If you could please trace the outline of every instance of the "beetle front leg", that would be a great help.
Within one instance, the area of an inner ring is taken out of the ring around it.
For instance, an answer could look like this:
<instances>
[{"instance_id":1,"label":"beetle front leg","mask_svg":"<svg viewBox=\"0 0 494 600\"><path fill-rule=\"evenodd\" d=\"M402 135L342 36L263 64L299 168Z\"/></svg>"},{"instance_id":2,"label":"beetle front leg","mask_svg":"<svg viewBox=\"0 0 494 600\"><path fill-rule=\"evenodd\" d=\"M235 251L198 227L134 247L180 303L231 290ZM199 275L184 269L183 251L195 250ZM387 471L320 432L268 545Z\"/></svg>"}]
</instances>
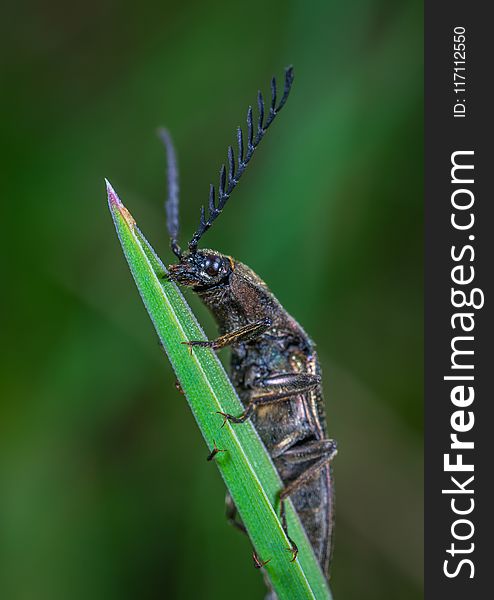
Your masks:
<instances>
[{"instance_id":1,"label":"beetle front leg","mask_svg":"<svg viewBox=\"0 0 494 600\"><path fill-rule=\"evenodd\" d=\"M317 375L306 373L282 373L282 374L271 376L257 382L249 401L243 413L238 416L234 416L227 413L219 412L225 420L234 423L243 423L250 417L257 406L270 404L287 400L291 397L306 393L312 390L320 384L321 378Z\"/></svg>"},{"instance_id":2,"label":"beetle front leg","mask_svg":"<svg viewBox=\"0 0 494 600\"><path fill-rule=\"evenodd\" d=\"M218 350L233 344L250 341L255 339L261 335L271 327L272 323L271 319L267 318L264 318L241 327L230 332L225 333L214 340L195 340L183 342L181 343L190 347L206 347L214 350Z\"/></svg>"}]
</instances>

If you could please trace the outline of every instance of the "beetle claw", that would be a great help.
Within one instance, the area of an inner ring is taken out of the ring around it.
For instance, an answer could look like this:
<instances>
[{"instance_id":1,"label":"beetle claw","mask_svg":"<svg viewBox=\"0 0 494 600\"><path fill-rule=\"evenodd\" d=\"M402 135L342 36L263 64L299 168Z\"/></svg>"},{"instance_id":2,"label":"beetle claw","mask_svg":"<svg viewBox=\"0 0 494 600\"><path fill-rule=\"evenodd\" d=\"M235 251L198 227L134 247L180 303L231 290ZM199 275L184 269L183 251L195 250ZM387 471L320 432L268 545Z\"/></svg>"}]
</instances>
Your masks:
<instances>
[{"instance_id":1,"label":"beetle claw","mask_svg":"<svg viewBox=\"0 0 494 600\"><path fill-rule=\"evenodd\" d=\"M254 562L254 566L256 569L260 569L270 562L272 558L266 559L268 560L263 561L258 557L255 551L253 551L252 557Z\"/></svg>"},{"instance_id":2,"label":"beetle claw","mask_svg":"<svg viewBox=\"0 0 494 600\"><path fill-rule=\"evenodd\" d=\"M227 422L232 420L233 419L235 418L230 415L230 414L219 411L216 411L216 413L224 417L223 422L221 426L221 428L223 428Z\"/></svg>"},{"instance_id":3,"label":"beetle claw","mask_svg":"<svg viewBox=\"0 0 494 600\"><path fill-rule=\"evenodd\" d=\"M230 414L219 411L217 411L217 415L218 413L224 417L224 421L222 425L223 428L225 424L228 420L228 422L237 423L244 423L248 417L250 411L247 410L238 417L235 416Z\"/></svg>"},{"instance_id":4,"label":"beetle claw","mask_svg":"<svg viewBox=\"0 0 494 600\"><path fill-rule=\"evenodd\" d=\"M288 538L291 544L291 546L287 548L286 549L292 553L292 557L289 562L294 562L297 558L299 550L297 546L294 541L290 538Z\"/></svg>"},{"instance_id":5,"label":"beetle claw","mask_svg":"<svg viewBox=\"0 0 494 600\"><path fill-rule=\"evenodd\" d=\"M212 450L208 456L206 460L208 461L212 461L218 453L224 452L228 452L227 451L226 449L219 449L216 444L215 440L213 440L213 445L214 445Z\"/></svg>"},{"instance_id":6,"label":"beetle claw","mask_svg":"<svg viewBox=\"0 0 494 600\"><path fill-rule=\"evenodd\" d=\"M190 341L182 341L181 343L182 345L186 345L188 347L190 356L192 356L193 349L194 343Z\"/></svg>"}]
</instances>

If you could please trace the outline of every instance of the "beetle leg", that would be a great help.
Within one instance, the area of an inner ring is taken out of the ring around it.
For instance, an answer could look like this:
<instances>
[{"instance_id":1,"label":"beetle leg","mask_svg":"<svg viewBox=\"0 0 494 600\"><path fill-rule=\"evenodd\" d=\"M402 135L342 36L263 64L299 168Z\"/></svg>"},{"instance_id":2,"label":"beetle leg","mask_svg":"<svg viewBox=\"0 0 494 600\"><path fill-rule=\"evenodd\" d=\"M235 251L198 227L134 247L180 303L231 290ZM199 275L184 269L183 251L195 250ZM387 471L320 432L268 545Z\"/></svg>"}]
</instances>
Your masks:
<instances>
[{"instance_id":1,"label":"beetle leg","mask_svg":"<svg viewBox=\"0 0 494 600\"><path fill-rule=\"evenodd\" d=\"M225 497L225 512L228 522L239 530L245 534L248 532L242 522L238 520L237 515L237 510L232 498L228 491ZM255 568L260 569L262 568L271 561L271 558L264 560L260 559L254 549L252 556L254 563Z\"/></svg>"},{"instance_id":2,"label":"beetle leg","mask_svg":"<svg viewBox=\"0 0 494 600\"><path fill-rule=\"evenodd\" d=\"M256 569L260 569L262 568L271 561L271 558L270 558L266 560L261 560L257 555L255 551L254 550L252 556L254 563L254 565Z\"/></svg>"},{"instance_id":3,"label":"beetle leg","mask_svg":"<svg viewBox=\"0 0 494 600\"><path fill-rule=\"evenodd\" d=\"M226 517L229 523L245 534L247 534L246 529L242 522L237 519L237 509L230 494L228 492L225 497L225 511Z\"/></svg>"},{"instance_id":4,"label":"beetle leg","mask_svg":"<svg viewBox=\"0 0 494 600\"><path fill-rule=\"evenodd\" d=\"M329 461L337 454L337 442L332 439L322 439L324 440L308 441L291 447L285 450L281 455L282 458L292 464L301 464L323 458Z\"/></svg>"},{"instance_id":5,"label":"beetle leg","mask_svg":"<svg viewBox=\"0 0 494 600\"><path fill-rule=\"evenodd\" d=\"M296 559L298 552L298 548L288 534L288 530L285 509L285 502L291 495L302 487L313 477L329 464L337 453L337 445L334 440L326 439L315 441L305 443L307 444L298 445L285 451L282 456L286 460L294 464L303 464L304 462L317 461L309 467L298 477L283 488L279 494L280 506L280 517L284 531L290 541L292 554L291 563Z\"/></svg>"},{"instance_id":6,"label":"beetle leg","mask_svg":"<svg viewBox=\"0 0 494 600\"><path fill-rule=\"evenodd\" d=\"M309 392L320 384L321 378L317 375L306 373L283 373L273 376L271 376L257 382L250 399L243 413L237 417L229 414L217 411L225 418L225 422L242 423L247 420L258 405L264 405L288 400L290 397Z\"/></svg>"},{"instance_id":7,"label":"beetle leg","mask_svg":"<svg viewBox=\"0 0 494 600\"><path fill-rule=\"evenodd\" d=\"M181 343L192 347L206 347L214 350L218 350L227 346L241 342L246 342L255 339L261 335L271 327L272 323L271 319L268 318L264 318L241 327L230 332L225 333L214 340L195 340L183 342Z\"/></svg>"},{"instance_id":8,"label":"beetle leg","mask_svg":"<svg viewBox=\"0 0 494 600\"><path fill-rule=\"evenodd\" d=\"M218 453L227 452L227 450L225 449L219 449L216 444L215 440L213 440L213 448L209 455L207 456L206 460L208 461L212 461Z\"/></svg>"},{"instance_id":9,"label":"beetle leg","mask_svg":"<svg viewBox=\"0 0 494 600\"><path fill-rule=\"evenodd\" d=\"M294 541L290 537L288 533L288 528L286 518L285 508L285 504L283 500L280 500L280 517L283 529L290 543L290 547L286 549L292 552L292 557L289 562L294 562L296 559L299 551L298 547Z\"/></svg>"}]
</instances>

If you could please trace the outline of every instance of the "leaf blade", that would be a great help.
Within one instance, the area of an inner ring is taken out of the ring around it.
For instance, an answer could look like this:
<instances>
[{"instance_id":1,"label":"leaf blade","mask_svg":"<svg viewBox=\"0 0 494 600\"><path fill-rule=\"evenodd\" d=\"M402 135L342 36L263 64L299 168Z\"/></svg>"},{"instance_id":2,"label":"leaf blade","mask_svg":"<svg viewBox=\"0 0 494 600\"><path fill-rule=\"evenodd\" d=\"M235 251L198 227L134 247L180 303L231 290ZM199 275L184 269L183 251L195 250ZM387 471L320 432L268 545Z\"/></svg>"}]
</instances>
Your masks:
<instances>
[{"instance_id":1,"label":"leaf blade","mask_svg":"<svg viewBox=\"0 0 494 600\"><path fill-rule=\"evenodd\" d=\"M298 598L331 599L330 592L302 526L290 502L287 507L287 519L291 537L296 538L300 557L293 563L289 562L290 556L286 549L290 545L276 513L277 496L282 484L267 452L250 421L238 426L228 423L221 429L222 418L216 411L240 414L243 408L222 365L214 353L206 348L196 348L192 353L182 341L206 339L203 331L176 285L162 279L167 270L137 226L134 219L118 198L111 185L107 182L109 206L121 245L140 295L176 374L195 418L210 449L217 443L219 447L228 451L217 456L216 463L259 556L264 560L272 560L264 567L280 600Z\"/></svg>"}]
</instances>

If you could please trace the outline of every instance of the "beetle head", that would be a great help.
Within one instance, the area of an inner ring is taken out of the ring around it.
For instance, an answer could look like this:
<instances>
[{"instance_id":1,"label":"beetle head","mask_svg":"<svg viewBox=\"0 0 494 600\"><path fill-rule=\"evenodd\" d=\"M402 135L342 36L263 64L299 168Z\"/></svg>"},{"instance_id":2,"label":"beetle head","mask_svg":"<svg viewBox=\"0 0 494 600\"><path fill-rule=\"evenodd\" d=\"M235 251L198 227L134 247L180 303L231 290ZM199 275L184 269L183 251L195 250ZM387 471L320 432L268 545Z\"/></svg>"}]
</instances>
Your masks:
<instances>
[{"instance_id":1,"label":"beetle head","mask_svg":"<svg viewBox=\"0 0 494 600\"><path fill-rule=\"evenodd\" d=\"M179 284L200 289L216 286L226 281L234 269L234 264L233 259L213 250L205 249L194 252L185 252L181 255L178 263L169 266L169 277Z\"/></svg>"}]
</instances>

